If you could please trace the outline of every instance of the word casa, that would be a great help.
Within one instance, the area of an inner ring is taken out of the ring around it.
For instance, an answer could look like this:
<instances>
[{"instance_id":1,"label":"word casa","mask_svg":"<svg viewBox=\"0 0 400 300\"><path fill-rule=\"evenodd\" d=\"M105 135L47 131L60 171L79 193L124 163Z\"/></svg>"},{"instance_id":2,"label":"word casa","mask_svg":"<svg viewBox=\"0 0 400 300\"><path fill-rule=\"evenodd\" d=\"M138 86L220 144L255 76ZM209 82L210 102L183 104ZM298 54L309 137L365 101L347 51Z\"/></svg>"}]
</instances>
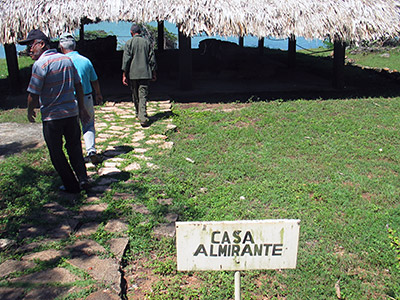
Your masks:
<instances>
[{"instance_id":1,"label":"word casa","mask_svg":"<svg viewBox=\"0 0 400 300\"><path fill-rule=\"evenodd\" d=\"M242 235L242 231L238 230L230 234L226 231L222 232L218 231L213 231L211 234L211 244L199 244L193 256L200 256L202 255L212 257L232 257L249 255L247 256L282 256L283 244L263 243L255 243L253 236L251 231L246 231L244 235Z\"/></svg>"}]
</instances>

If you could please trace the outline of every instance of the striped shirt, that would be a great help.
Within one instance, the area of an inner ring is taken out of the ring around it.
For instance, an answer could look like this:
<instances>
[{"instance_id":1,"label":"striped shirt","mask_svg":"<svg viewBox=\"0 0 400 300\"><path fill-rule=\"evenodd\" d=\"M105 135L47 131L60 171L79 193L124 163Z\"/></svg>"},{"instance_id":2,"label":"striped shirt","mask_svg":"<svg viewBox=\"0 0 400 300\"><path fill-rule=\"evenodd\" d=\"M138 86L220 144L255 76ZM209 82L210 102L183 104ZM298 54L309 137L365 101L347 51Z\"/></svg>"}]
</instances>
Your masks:
<instances>
[{"instance_id":1,"label":"striped shirt","mask_svg":"<svg viewBox=\"0 0 400 300\"><path fill-rule=\"evenodd\" d=\"M42 121L48 121L67 118L79 115L77 102L74 93L74 85L81 81L79 76L71 60L66 56L57 52L54 48L44 52L34 64L32 68L32 76L27 91L33 94L39 95L41 115L42 115Z\"/></svg>"}]
</instances>

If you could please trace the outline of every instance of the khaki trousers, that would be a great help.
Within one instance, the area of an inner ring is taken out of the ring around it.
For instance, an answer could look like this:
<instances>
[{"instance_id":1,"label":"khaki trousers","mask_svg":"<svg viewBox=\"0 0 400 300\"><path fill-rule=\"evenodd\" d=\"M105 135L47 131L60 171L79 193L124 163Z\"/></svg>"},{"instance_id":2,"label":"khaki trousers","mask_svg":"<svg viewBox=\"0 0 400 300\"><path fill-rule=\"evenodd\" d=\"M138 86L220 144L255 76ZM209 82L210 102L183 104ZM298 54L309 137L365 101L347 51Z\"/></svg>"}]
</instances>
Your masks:
<instances>
[{"instance_id":1,"label":"khaki trousers","mask_svg":"<svg viewBox=\"0 0 400 300\"><path fill-rule=\"evenodd\" d=\"M136 115L141 123L149 121L148 120L146 107L148 99L149 81L150 80L145 79L142 79L138 80L130 80L130 85L132 93L132 99L134 103L135 107Z\"/></svg>"}]
</instances>

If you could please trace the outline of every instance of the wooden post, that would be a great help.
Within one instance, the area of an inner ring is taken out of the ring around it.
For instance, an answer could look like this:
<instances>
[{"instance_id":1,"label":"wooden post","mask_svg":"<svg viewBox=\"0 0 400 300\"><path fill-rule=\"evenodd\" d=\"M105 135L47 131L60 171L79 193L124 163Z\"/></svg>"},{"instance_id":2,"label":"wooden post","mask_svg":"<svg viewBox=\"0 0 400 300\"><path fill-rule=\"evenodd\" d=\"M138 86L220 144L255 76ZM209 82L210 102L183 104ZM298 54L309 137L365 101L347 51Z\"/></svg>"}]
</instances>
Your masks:
<instances>
[{"instance_id":1,"label":"wooden post","mask_svg":"<svg viewBox=\"0 0 400 300\"><path fill-rule=\"evenodd\" d=\"M84 48L85 38L84 26L85 24L84 20L82 17L79 31L80 39L79 38L80 47L83 48Z\"/></svg>"},{"instance_id":2,"label":"wooden post","mask_svg":"<svg viewBox=\"0 0 400 300\"><path fill-rule=\"evenodd\" d=\"M295 35L291 34L288 41L288 67L292 69L293 68L295 68L296 64L296 39Z\"/></svg>"},{"instance_id":3,"label":"wooden post","mask_svg":"<svg viewBox=\"0 0 400 300\"><path fill-rule=\"evenodd\" d=\"M245 37L241 36L239 38L239 45L242 49L244 46L244 38Z\"/></svg>"},{"instance_id":4,"label":"wooden post","mask_svg":"<svg viewBox=\"0 0 400 300\"><path fill-rule=\"evenodd\" d=\"M164 21L158 21L158 29L157 44L157 48L160 52L164 50Z\"/></svg>"},{"instance_id":5,"label":"wooden post","mask_svg":"<svg viewBox=\"0 0 400 300\"><path fill-rule=\"evenodd\" d=\"M184 90L188 90L192 89L192 63L191 42L191 38L186 36L179 30L178 40L179 38L179 79L180 89Z\"/></svg>"},{"instance_id":6,"label":"wooden post","mask_svg":"<svg viewBox=\"0 0 400 300\"><path fill-rule=\"evenodd\" d=\"M261 55L263 55L264 49L264 38L260 38L258 41L258 47L260 56Z\"/></svg>"},{"instance_id":7,"label":"wooden post","mask_svg":"<svg viewBox=\"0 0 400 300\"><path fill-rule=\"evenodd\" d=\"M345 44L346 43L339 39L334 41L334 49L333 70L333 87L337 89L343 89L345 84L344 83L344 74L345 52Z\"/></svg>"},{"instance_id":8,"label":"wooden post","mask_svg":"<svg viewBox=\"0 0 400 300\"><path fill-rule=\"evenodd\" d=\"M16 47L14 43L10 44L5 44L4 46L7 65L9 75L8 76L10 88L11 93L12 92L19 93L20 91L20 80L18 63Z\"/></svg>"}]
</instances>

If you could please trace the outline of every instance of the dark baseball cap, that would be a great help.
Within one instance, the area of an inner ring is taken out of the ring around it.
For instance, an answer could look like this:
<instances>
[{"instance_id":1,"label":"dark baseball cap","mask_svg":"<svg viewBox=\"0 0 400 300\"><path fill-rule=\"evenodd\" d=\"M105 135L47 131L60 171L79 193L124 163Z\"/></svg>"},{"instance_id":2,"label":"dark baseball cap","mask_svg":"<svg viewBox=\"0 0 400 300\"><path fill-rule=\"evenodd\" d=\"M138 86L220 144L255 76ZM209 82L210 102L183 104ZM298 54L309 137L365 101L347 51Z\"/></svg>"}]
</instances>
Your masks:
<instances>
[{"instance_id":1,"label":"dark baseball cap","mask_svg":"<svg viewBox=\"0 0 400 300\"><path fill-rule=\"evenodd\" d=\"M22 45L27 45L31 42L37 39L39 40L43 40L49 42L49 38L41 31L37 29L34 29L29 32L27 37L25 40L21 40L17 42Z\"/></svg>"}]
</instances>

